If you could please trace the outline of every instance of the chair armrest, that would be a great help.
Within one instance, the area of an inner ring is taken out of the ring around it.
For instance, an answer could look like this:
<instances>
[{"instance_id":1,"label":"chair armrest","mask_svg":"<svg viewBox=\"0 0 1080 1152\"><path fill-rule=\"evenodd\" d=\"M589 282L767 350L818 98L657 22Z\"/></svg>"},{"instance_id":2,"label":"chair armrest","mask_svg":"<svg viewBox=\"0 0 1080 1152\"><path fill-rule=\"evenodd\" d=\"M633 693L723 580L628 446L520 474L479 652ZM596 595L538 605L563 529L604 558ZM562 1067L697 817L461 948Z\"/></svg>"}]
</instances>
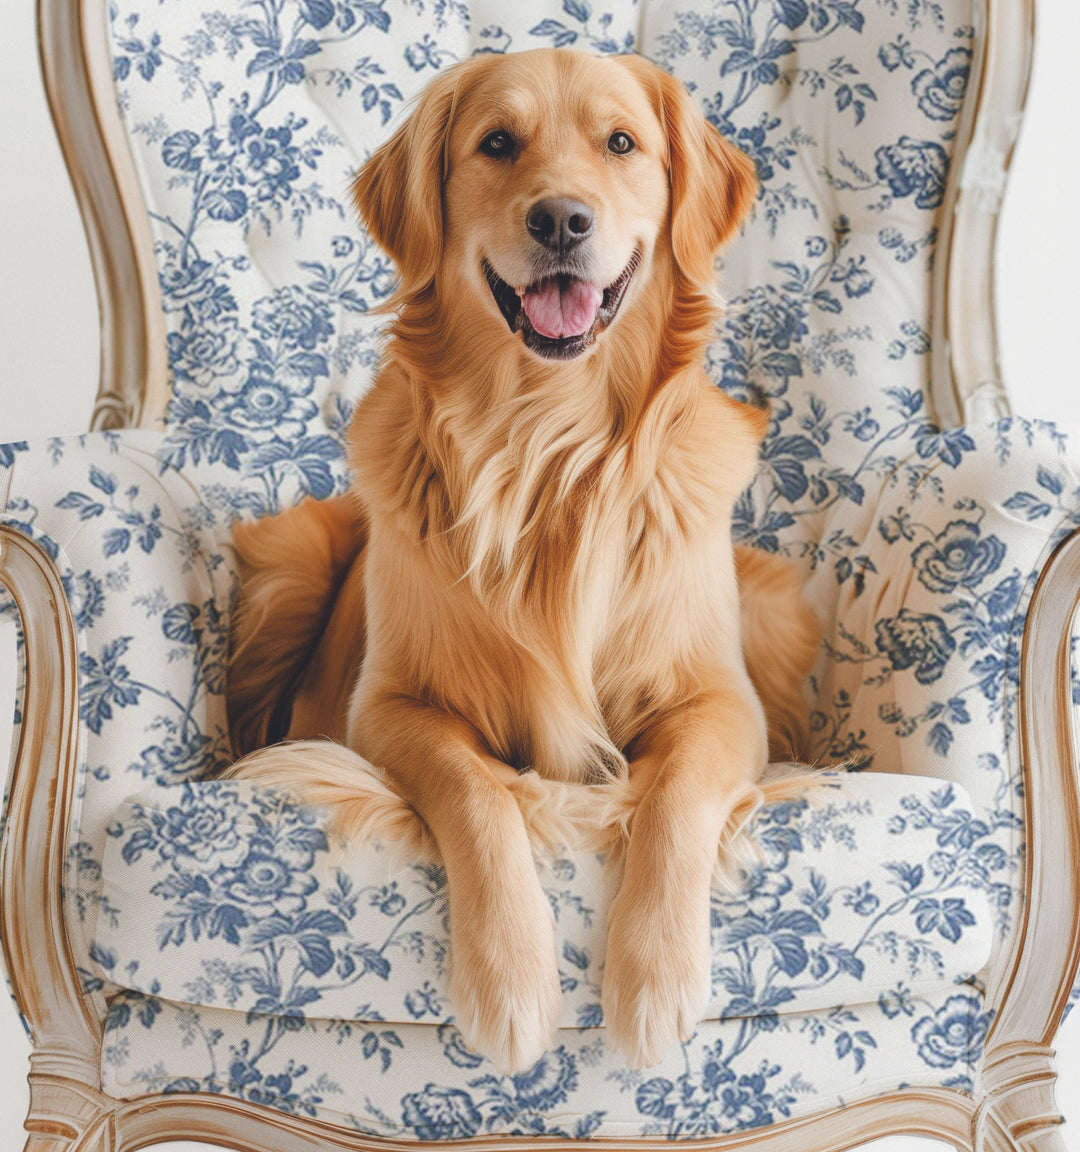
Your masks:
<instances>
[{"instance_id":1,"label":"chair armrest","mask_svg":"<svg viewBox=\"0 0 1080 1152\"><path fill-rule=\"evenodd\" d=\"M223 694L232 572L228 551L217 542L228 517L210 506L191 482L159 461L160 435L145 432L99 434L0 449L0 580L17 608L24 678L2 845L4 950L19 1005L37 1039L47 1046L85 1044L105 1015L99 980L88 979L92 936L100 910L100 867L109 815L135 782L178 780L204 775L230 759ZM52 953L35 951L40 940L52 940Z\"/></svg>"},{"instance_id":2,"label":"chair armrest","mask_svg":"<svg viewBox=\"0 0 1080 1152\"><path fill-rule=\"evenodd\" d=\"M988 812L997 807L1018 811L1016 747L1019 655L1033 590L1056 545L1080 523L1080 446L1053 426L1012 418L991 425L963 428L920 442L920 452L894 468L874 505L858 511L863 524L848 535L864 537L833 570L816 572L815 581L841 581L820 694L822 709L815 718L819 753L830 759L850 758L857 766L938 776L963 782Z\"/></svg>"},{"instance_id":3,"label":"chair armrest","mask_svg":"<svg viewBox=\"0 0 1080 1152\"><path fill-rule=\"evenodd\" d=\"M978 844L982 878L998 910L999 945L983 976L998 1038L1054 1034L1075 979L1080 900L1074 873L1080 850L1080 806L1075 765L1076 712L1069 660L1080 588L1080 444L1053 425L1012 418L990 425L958 429L934 438L894 470L864 528L865 543L852 549L828 650L822 698L832 703L815 720L823 745L883 770L938 776L964 784L975 804L974 818L953 833ZM1022 1030L1014 1027L1020 1011L1028 1017Z\"/></svg>"}]
</instances>

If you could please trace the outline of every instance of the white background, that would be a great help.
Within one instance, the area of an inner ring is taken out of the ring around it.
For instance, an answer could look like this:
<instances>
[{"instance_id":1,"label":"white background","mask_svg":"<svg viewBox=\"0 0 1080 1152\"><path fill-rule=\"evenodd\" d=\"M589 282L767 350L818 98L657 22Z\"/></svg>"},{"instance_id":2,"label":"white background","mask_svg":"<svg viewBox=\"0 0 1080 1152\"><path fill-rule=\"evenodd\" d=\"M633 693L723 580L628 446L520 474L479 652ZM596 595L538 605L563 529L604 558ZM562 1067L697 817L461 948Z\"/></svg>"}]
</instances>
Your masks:
<instances>
[{"instance_id":1,"label":"white background","mask_svg":"<svg viewBox=\"0 0 1080 1152\"><path fill-rule=\"evenodd\" d=\"M88 255L75 203L52 130L38 72L32 0L5 0L4 25L0 43L0 190L0 441L77 433L87 429L98 370L98 318ZM1080 319L1080 241L1077 207L1080 172L1075 46L1080 44L1080 6L1072 0L1041 0L1035 80L1007 197L999 254L998 290L1005 377L1018 413L1080 424L1076 345ZM0 992L0 1152L15 1152L23 1145L19 1125L27 1106L26 1072L29 1047L9 1000ZM1069 1152L1080 1152L1080 1008L1059 1035L1059 1104L1074 1120L1064 1131ZM13 675L13 645L10 632L0 630L0 771L9 736ZM941 1145L915 1137L895 1137L862 1146L873 1152L930 1152ZM193 1152L206 1146L177 1142L163 1147L172 1152Z\"/></svg>"}]
</instances>

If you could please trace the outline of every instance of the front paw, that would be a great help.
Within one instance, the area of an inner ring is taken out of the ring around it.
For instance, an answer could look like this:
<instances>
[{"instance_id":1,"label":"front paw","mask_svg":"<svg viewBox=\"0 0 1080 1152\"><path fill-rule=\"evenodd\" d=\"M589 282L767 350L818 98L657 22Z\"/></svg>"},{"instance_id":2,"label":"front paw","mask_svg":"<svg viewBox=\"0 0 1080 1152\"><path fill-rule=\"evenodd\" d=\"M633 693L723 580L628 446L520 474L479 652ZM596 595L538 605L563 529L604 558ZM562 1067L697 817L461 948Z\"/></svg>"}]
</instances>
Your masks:
<instances>
[{"instance_id":1,"label":"front paw","mask_svg":"<svg viewBox=\"0 0 1080 1152\"><path fill-rule=\"evenodd\" d=\"M608 1034L633 1069L657 1065L669 1049L690 1039L711 998L711 963L707 900L704 904L704 918L699 909L671 907L670 901L630 901L619 897L613 906L609 923L601 1002Z\"/></svg>"},{"instance_id":2,"label":"front paw","mask_svg":"<svg viewBox=\"0 0 1080 1152\"><path fill-rule=\"evenodd\" d=\"M545 896L538 890L538 900L526 915L489 911L484 915L474 914L460 932L452 933L450 994L457 1026L468 1047L486 1056L501 1073L510 1074L529 1070L551 1046L561 1013L561 989L557 963L552 912Z\"/></svg>"}]
</instances>

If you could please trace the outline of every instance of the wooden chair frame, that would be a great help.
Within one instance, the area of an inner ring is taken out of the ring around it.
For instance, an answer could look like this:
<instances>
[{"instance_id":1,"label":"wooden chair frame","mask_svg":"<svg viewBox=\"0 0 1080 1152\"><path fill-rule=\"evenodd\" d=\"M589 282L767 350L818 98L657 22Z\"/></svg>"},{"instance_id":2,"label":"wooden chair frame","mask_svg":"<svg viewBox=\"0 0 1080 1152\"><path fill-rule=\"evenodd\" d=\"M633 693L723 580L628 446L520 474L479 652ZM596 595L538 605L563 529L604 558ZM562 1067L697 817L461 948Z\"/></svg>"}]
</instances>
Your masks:
<instances>
[{"instance_id":1,"label":"wooden chair frame","mask_svg":"<svg viewBox=\"0 0 1080 1152\"><path fill-rule=\"evenodd\" d=\"M0 525L0 582L11 592L21 615L27 661L21 730L0 854L0 926L4 959L17 1003L32 1036L27 1152L125 1152L165 1140L196 1139L240 1149L309 1152L317 1148L387 1151L417 1147L417 1143L378 1139L209 1093L150 1095L126 1102L108 1097L99 1087L103 1023L80 988L61 900L61 880L79 761L77 631L58 573L46 553L20 534ZM1070 637L1080 598L1080 532L1063 540L1049 560L1034 594L1021 644L1020 739L1025 770L1025 896L1010 940L995 970L982 973L994 1021L977 1074L975 1093L920 1089L899 1090L753 1132L692 1142L715 1152L752 1148L765 1152L835 1152L892 1133L925 1134L970 1152L1063 1152L1052 1043L1080 963L1080 789L1070 684ZM103 0L39 0L40 43L46 87L90 242L103 324L101 378L92 427L155 426L164 412L168 391L163 318L150 236L112 85ZM1007 413L994 320L993 256L1001 196L1025 98L1033 43L1034 0L979 0L974 92L963 116L949 190L935 284L933 407L943 425ZM518 1148L522 1140L490 1137L466 1142L476 1149ZM671 1147L668 1142L640 1139L633 1148ZM543 1141L552 1149L571 1148L570 1141Z\"/></svg>"}]
</instances>

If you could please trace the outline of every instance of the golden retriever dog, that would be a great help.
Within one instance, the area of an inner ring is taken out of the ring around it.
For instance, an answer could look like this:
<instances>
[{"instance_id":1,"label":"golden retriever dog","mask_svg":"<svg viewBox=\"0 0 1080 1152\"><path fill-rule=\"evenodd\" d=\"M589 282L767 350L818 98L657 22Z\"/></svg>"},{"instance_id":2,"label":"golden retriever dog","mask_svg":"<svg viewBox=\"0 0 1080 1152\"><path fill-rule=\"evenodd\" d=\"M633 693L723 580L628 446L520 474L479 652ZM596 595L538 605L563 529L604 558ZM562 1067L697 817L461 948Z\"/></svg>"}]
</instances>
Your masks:
<instances>
[{"instance_id":1,"label":"golden retriever dog","mask_svg":"<svg viewBox=\"0 0 1080 1152\"><path fill-rule=\"evenodd\" d=\"M374 805L391 822L419 818L445 864L450 912L451 999L463 1039L505 1071L528 1068L551 1043L560 1013L560 988L552 913L538 880L517 786L524 778L587 785L620 780L631 798L619 893L610 909L602 997L607 1033L634 1066L650 1065L691 1033L710 999L710 881L723 832L753 797L769 756L799 752L806 727L803 686L817 643L817 627L784 560L731 546L732 506L753 477L767 414L731 400L703 375L703 352L715 332L714 257L750 208L756 189L752 163L709 125L681 84L641 58L541 50L474 57L438 75L398 133L374 153L354 181L355 202L372 236L395 261L400 278L381 370L348 429L351 491L235 530L243 584L229 683L230 720L239 752L289 739L242 762L240 773L314 800Z\"/></svg>"}]
</instances>

